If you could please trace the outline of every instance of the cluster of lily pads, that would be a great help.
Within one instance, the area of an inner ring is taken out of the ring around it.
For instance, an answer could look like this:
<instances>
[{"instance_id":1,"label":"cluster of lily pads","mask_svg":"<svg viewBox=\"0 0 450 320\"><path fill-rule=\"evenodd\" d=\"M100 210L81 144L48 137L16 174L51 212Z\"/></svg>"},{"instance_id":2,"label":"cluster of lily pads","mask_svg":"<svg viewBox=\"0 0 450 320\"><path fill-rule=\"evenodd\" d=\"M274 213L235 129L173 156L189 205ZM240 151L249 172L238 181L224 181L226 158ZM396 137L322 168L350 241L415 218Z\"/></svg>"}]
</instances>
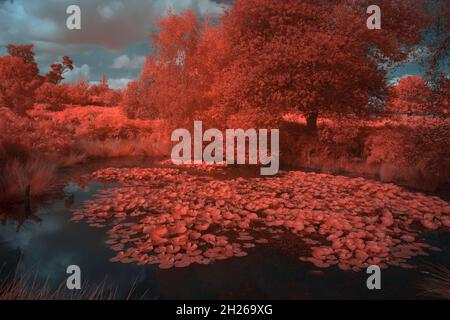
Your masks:
<instances>
[{"instance_id":1,"label":"cluster of lily pads","mask_svg":"<svg viewBox=\"0 0 450 320\"><path fill-rule=\"evenodd\" d=\"M99 193L96 199L88 201L72 217L73 221L86 221L93 227L107 227L109 238L107 242L117 253L111 260L115 262L146 264L158 264L160 268L186 267L192 264L209 264L219 260L245 256L251 248L261 244L269 245L286 234L293 236L307 248L308 254L298 256L300 260L310 262L321 268L336 266L343 270L358 271L370 265L376 264L383 268L394 266L409 268L408 260L419 255L428 255L427 250L436 250L420 238L424 229L448 231L450 226L450 205L441 199L407 191L399 186L363 179L293 171L271 178L262 177L221 179L177 169L165 168L109 168L94 172L90 178L103 182L119 183L120 187L104 190Z\"/></svg>"}]
</instances>

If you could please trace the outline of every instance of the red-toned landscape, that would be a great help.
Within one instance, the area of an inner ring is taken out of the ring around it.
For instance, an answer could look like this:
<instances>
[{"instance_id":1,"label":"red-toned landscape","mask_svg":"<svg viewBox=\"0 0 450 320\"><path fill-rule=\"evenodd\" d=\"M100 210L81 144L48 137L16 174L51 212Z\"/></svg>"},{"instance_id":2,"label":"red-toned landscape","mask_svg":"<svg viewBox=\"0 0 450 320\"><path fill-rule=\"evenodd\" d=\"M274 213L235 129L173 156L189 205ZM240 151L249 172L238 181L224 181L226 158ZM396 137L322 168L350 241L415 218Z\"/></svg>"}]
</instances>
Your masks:
<instances>
[{"instance_id":1,"label":"red-toned landscape","mask_svg":"<svg viewBox=\"0 0 450 320\"><path fill-rule=\"evenodd\" d=\"M449 7L447 1L377 0L382 13L382 27L378 30L367 29L369 1L242 0L238 1L198 1L196 6L161 11L154 20L152 32L140 29L148 51L141 66L129 65L140 74L121 87L114 87L107 72L97 80L86 78L70 81L85 57L69 50L44 67L38 45L32 42L6 43L0 60L0 300L61 299L450 299L450 204ZM205 129L280 129L280 171L275 176L260 176L260 165L194 164L175 165L171 159L173 131L182 127L192 131L194 121L201 121ZM78 265L83 275L83 288L75 291L66 290L67 266ZM382 290L370 290L366 285L370 265L381 268ZM20 2L0 3L0 15L19 6ZM220 14L201 11L206 2L210 8L220 7ZM123 68L114 63L111 72ZM420 72L409 74L414 65Z\"/></svg>"}]
</instances>

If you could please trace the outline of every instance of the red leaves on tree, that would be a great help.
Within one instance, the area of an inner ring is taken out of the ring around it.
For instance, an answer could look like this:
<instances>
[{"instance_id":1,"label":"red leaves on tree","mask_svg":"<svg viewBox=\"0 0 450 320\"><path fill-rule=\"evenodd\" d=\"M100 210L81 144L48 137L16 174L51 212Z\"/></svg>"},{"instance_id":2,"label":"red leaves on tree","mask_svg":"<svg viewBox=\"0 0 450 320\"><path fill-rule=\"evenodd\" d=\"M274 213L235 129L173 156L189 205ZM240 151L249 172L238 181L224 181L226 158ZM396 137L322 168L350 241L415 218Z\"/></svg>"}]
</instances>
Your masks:
<instances>
[{"instance_id":1,"label":"red leaves on tree","mask_svg":"<svg viewBox=\"0 0 450 320\"><path fill-rule=\"evenodd\" d=\"M22 58L23 62L27 64L30 70L30 73L33 73L36 77L39 73L39 69L35 60L34 46L32 45L20 45L8 44L6 47L7 51L9 55L15 57Z\"/></svg>"},{"instance_id":2,"label":"red leaves on tree","mask_svg":"<svg viewBox=\"0 0 450 320\"><path fill-rule=\"evenodd\" d=\"M157 114L157 110L152 104L152 100L150 96L151 90L151 83L149 79L139 80L130 82L127 88L124 93L123 98L122 105L122 109L129 119L151 119L156 118Z\"/></svg>"},{"instance_id":3,"label":"red leaves on tree","mask_svg":"<svg viewBox=\"0 0 450 320\"><path fill-rule=\"evenodd\" d=\"M64 80L63 74L68 71L73 70L74 66L73 67L73 62L68 56L64 56L63 59L62 63L58 63L54 64L51 65L51 71L49 71L45 77L47 81L54 84L58 84L63 80Z\"/></svg>"},{"instance_id":4,"label":"red leaves on tree","mask_svg":"<svg viewBox=\"0 0 450 320\"><path fill-rule=\"evenodd\" d=\"M170 118L172 123L188 122L196 116L202 116L211 106L212 102L209 95L214 79L214 72L219 68L212 57L215 53L215 45L216 35L208 21L202 23L193 11L189 10L177 15L169 12L168 16L162 18L157 22L158 32L152 35L153 55L148 57L140 81L131 83L125 96L124 107L126 113L138 117L142 115L157 114L165 118Z\"/></svg>"},{"instance_id":5,"label":"red leaves on tree","mask_svg":"<svg viewBox=\"0 0 450 320\"><path fill-rule=\"evenodd\" d=\"M433 90L430 87L420 76L411 76L401 79L398 84L392 87L390 91L390 98L386 106L387 111L400 114L417 115L447 115L449 112L449 108L448 104L450 88L449 87L450 79L442 75L434 85Z\"/></svg>"},{"instance_id":6,"label":"red leaves on tree","mask_svg":"<svg viewBox=\"0 0 450 320\"><path fill-rule=\"evenodd\" d=\"M398 84L391 89L391 98L387 106L387 110L395 113L412 115L413 114L427 114L431 112L432 102L432 92L428 86L420 76L409 76L400 80Z\"/></svg>"},{"instance_id":7,"label":"red leaves on tree","mask_svg":"<svg viewBox=\"0 0 450 320\"><path fill-rule=\"evenodd\" d=\"M265 112L274 113L294 108L313 118L318 114L349 114L362 113L381 105L386 89L386 71L379 65L400 61L405 58L408 46L417 42L420 38L420 30L422 26L419 3L413 4L409 1L380 1L383 8L383 29L379 31L367 30L366 23L365 9L370 4L366 1L296 1L245 0L235 3L231 11L223 20L223 31L231 46L224 53L232 57L217 81L215 91L218 95L219 104L226 110L257 109Z\"/></svg>"},{"instance_id":8,"label":"red leaves on tree","mask_svg":"<svg viewBox=\"0 0 450 320\"><path fill-rule=\"evenodd\" d=\"M23 58L15 56L5 56L0 58L0 105L8 108L20 114L25 114L26 110L32 107L34 103L34 92L39 87L42 82L40 77L36 73L33 65L26 62Z\"/></svg>"}]
</instances>

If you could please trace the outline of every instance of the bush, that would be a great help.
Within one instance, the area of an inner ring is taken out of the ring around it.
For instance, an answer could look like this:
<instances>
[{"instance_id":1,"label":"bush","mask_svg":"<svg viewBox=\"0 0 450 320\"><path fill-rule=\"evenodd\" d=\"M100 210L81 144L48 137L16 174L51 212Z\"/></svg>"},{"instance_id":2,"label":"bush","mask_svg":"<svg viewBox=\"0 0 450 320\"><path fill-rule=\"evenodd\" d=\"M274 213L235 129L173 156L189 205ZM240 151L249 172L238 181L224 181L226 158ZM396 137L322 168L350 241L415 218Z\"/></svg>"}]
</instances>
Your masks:
<instances>
[{"instance_id":1,"label":"bush","mask_svg":"<svg viewBox=\"0 0 450 320\"><path fill-rule=\"evenodd\" d=\"M114 90L110 89L103 95L102 100L103 105L107 106L111 106L111 107L120 105L122 100L122 92L118 90Z\"/></svg>"},{"instance_id":2,"label":"bush","mask_svg":"<svg viewBox=\"0 0 450 320\"><path fill-rule=\"evenodd\" d=\"M29 148L33 143L33 133L36 129L32 122L29 118L19 116L9 109L0 107L0 145L4 142L13 142L16 144L20 144Z\"/></svg>"},{"instance_id":3,"label":"bush","mask_svg":"<svg viewBox=\"0 0 450 320\"><path fill-rule=\"evenodd\" d=\"M22 58L9 56L0 57L0 106L6 107L19 114L25 115L26 111L32 107L35 101L35 92L41 83L41 79L35 75L35 71Z\"/></svg>"},{"instance_id":4,"label":"bush","mask_svg":"<svg viewBox=\"0 0 450 320\"><path fill-rule=\"evenodd\" d=\"M365 121L352 118L348 119L322 121L319 127L319 132L317 136L308 134L305 124L293 119L281 126L281 147L282 155L281 160L284 165L316 169L332 173L360 175L374 177L379 177L382 181L400 183L426 190L436 190L450 181L450 146L447 141L450 134L450 123L447 119L405 118L395 119L381 119L369 121Z\"/></svg>"},{"instance_id":5,"label":"bush","mask_svg":"<svg viewBox=\"0 0 450 320\"><path fill-rule=\"evenodd\" d=\"M411 126L390 126L377 132L366 141L366 145L368 156L367 163L381 165L381 178L387 180L402 180L414 186L418 186L425 189L435 189L450 179L450 147L448 143L448 138L450 135L450 122L444 120L433 123Z\"/></svg>"},{"instance_id":6,"label":"bush","mask_svg":"<svg viewBox=\"0 0 450 320\"><path fill-rule=\"evenodd\" d=\"M90 86L86 81L81 81L76 84L55 84L50 82L46 82L40 86L36 93L36 100L40 103L49 105L49 110L54 111L61 111L64 109L64 105L85 105L108 106L118 106L122 97L120 91L113 90L99 85Z\"/></svg>"},{"instance_id":7,"label":"bush","mask_svg":"<svg viewBox=\"0 0 450 320\"><path fill-rule=\"evenodd\" d=\"M150 90L150 85L151 85L149 80L139 80L130 82L124 93L122 102L121 106L124 113L128 118L133 119L155 119L157 116L157 112L153 105L151 105L151 99L149 98Z\"/></svg>"},{"instance_id":8,"label":"bush","mask_svg":"<svg viewBox=\"0 0 450 320\"><path fill-rule=\"evenodd\" d=\"M87 105L91 104L91 102L89 92L89 84L84 80L82 80L76 84L74 84L70 85L68 91L69 103L79 105Z\"/></svg>"},{"instance_id":9,"label":"bush","mask_svg":"<svg viewBox=\"0 0 450 320\"><path fill-rule=\"evenodd\" d=\"M63 105L70 102L69 93L69 87L66 85L55 84L48 82L46 82L37 90L36 95L36 100L41 103L49 104L51 110L55 111L59 111L63 109Z\"/></svg>"}]
</instances>

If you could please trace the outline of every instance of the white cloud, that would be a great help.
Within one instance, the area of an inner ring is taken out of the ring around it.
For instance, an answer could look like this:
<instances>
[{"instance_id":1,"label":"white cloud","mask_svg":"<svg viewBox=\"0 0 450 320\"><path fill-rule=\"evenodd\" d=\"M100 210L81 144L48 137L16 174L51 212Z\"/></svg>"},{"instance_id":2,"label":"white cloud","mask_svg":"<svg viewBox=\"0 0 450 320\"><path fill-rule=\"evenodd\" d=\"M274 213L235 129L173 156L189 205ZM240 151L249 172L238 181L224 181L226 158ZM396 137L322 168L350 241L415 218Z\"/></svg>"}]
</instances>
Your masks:
<instances>
[{"instance_id":1,"label":"white cloud","mask_svg":"<svg viewBox=\"0 0 450 320\"><path fill-rule=\"evenodd\" d=\"M97 10L102 18L107 19L111 19L120 14L120 9L121 11L124 7L124 3L116 1L98 7Z\"/></svg>"},{"instance_id":2,"label":"white cloud","mask_svg":"<svg viewBox=\"0 0 450 320\"><path fill-rule=\"evenodd\" d=\"M130 63L130 58L126 55L122 55L118 57L113 61L112 68L119 69L128 67Z\"/></svg>"},{"instance_id":3,"label":"white cloud","mask_svg":"<svg viewBox=\"0 0 450 320\"><path fill-rule=\"evenodd\" d=\"M120 89L125 88L132 79L125 78L122 78L118 79L108 79L109 87L113 89Z\"/></svg>"},{"instance_id":4,"label":"white cloud","mask_svg":"<svg viewBox=\"0 0 450 320\"><path fill-rule=\"evenodd\" d=\"M143 56L134 56L134 57L130 59L131 58L127 55L122 55L118 57L113 61L112 68L117 69L139 69L144 65L145 61L145 57Z\"/></svg>"},{"instance_id":5,"label":"white cloud","mask_svg":"<svg viewBox=\"0 0 450 320\"><path fill-rule=\"evenodd\" d=\"M146 61L146 57L144 56L136 56L132 58L130 62L130 67L134 69L141 69L144 65Z\"/></svg>"},{"instance_id":6,"label":"white cloud","mask_svg":"<svg viewBox=\"0 0 450 320\"><path fill-rule=\"evenodd\" d=\"M84 64L80 67L74 66L74 69L70 71L66 74L64 75L65 79L64 82L67 83L76 83L80 81L81 80L88 80L90 75L90 66L86 64Z\"/></svg>"}]
</instances>

